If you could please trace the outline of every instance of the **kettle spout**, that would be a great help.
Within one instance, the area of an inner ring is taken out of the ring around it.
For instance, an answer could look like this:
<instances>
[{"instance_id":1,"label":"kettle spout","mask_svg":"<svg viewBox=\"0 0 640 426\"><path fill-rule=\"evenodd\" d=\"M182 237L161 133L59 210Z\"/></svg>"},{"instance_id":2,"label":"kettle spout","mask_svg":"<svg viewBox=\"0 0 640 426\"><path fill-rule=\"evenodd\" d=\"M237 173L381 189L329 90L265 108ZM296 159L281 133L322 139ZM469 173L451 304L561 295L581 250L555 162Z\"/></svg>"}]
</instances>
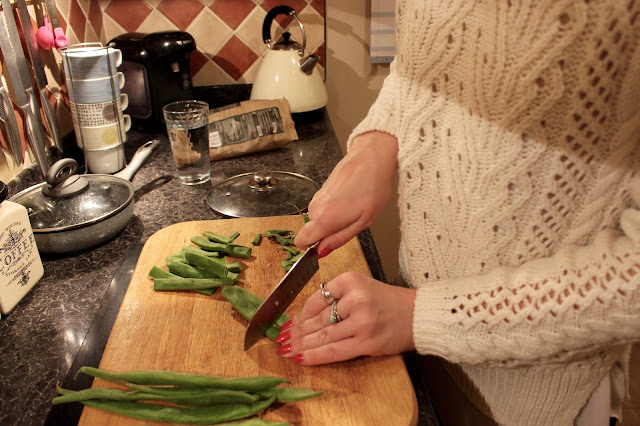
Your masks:
<instances>
[{"instance_id":1,"label":"kettle spout","mask_svg":"<svg viewBox=\"0 0 640 426\"><path fill-rule=\"evenodd\" d=\"M301 71L307 75L311 75L315 66L319 60L319 56L317 55L312 54L308 56L299 60L299 67Z\"/></svg>"}]
</instances>

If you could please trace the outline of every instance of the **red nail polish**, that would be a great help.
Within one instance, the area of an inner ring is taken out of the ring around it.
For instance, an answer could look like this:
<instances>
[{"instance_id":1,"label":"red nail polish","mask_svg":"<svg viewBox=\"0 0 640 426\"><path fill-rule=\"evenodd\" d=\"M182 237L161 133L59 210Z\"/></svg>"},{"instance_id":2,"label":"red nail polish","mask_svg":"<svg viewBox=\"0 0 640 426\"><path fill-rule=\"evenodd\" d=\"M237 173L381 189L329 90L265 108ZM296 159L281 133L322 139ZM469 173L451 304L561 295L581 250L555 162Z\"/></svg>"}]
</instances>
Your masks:
<instances>
[{"instance_id":1,"label":"red nail polish","mask_svg":"<svg viewBox=\"0 0 640 426\"><path fill-rule=\"evenodd\" d=\"M328 248L325 248L321 251L320 251L318 255L318 259L322 258L328 255L332 252L332 249L327 247Z\"/></svg>"},{"instance_id":2,"label":"red nail polish","mask_svg":"<svg viewBox=\"0 0 640 426\"><path fill-rule=\"evenodd\" d=\"M289 331L285 331L277 336L275 340L276 343L281 344L289 340L291 336L290 332Z\"/></svg>"},{"instance_id":3,"label":"red nail polish","mask_svg":"<svg viewBox=\"0 0 640 426\"><path fill-rule=\"evenodd\" d=\"M292 326L292 319L288 320L281 326L279 330L282 332L288 329Z\"/></svg>"},{"instance_id":4,"label":"red nail polish","mask_svg":"<svg viewBox=\"0 0 640 426\"><path fill-rule=\"evenodd\" d=\"M294 361L299 364L303 362L304 359L303 354L304 353L299 353L294 356Z\"/></svg>"},{"instance_id":5,"label":"red nail polish","mask_svg":"<svg viewBox=\"0 0 640 426\"><path fill-rule=\"evenodd\" d=\"M278 348L278 352L280 355L284 355L290 352L291 350L291 345L287 344L288 345L283 345Z\"/></svg>"}]
</instances>

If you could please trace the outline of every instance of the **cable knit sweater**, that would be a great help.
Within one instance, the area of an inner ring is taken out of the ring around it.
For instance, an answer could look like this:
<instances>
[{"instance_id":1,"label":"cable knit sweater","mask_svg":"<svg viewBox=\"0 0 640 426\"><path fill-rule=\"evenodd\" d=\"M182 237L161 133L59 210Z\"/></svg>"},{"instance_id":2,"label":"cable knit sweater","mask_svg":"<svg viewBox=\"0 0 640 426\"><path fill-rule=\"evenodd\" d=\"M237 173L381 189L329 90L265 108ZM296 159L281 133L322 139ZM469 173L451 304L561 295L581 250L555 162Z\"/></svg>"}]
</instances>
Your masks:
<instances>
[{"instance_id":1,"label":"cable knit sweater","mask_svg":"<svg viewBox=\"0 0 640 426\"><path fill-rule=\"evenodd\" d=\"M594 389L617 363L626 373L631 343L640 339L640 43L640 2L636 0L427 0L398 0L396 10L397 54L377 101L350 137L372 130L386 131L398 138L399 207L402 236L400 251L401 269L406 281L417 288L413 326L415 345L420 354L434 354L460 366L474 387L476 402L500 424L571 425Z\"/></svg>"}]
</instances>

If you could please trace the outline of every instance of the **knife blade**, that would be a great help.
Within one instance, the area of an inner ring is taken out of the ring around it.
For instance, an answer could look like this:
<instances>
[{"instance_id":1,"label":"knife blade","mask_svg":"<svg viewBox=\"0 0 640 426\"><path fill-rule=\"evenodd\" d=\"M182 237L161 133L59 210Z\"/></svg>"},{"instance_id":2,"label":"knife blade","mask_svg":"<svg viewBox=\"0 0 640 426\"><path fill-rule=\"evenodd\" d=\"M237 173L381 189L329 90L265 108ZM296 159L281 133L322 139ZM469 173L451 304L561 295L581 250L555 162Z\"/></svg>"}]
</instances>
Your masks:
<instances>
[{"instance_id":1,"label":"knife blade","mask_svg":"<svg viewBox=\"0 0 640 426\"><path fill-rule=\"evenodd\" d=\"M60 132L55 110L50 103L46 92L48 81L45 73L42 59L39 51L37 42L30 17L25 0L16 0L22 28L30 58L38 91L40 95L40 100L49 131L53 139L55 145L62 153L63 149Z\"/></svg>"},{"instance_id":2,"label":"knife blade","mask_svg":"<svg viewBox=\"0 0 640 426\"><path fill-rule=\"evenodd\" d=\"M37 163L44 176L49 168L46 154L46 149L43 137L44 129L39 112L39 106L32 86L31 81L12 10L10 0L2 0L3 15L4 19L0 29L0 45L15 93L17 104L23 112L25 117L27 135Z\"/></svg>"},{"instance_id":3,"label":"knife blade","mask_svg":"<svg viewBox=\"0 0 640 426\"><path fill-rule=\"evenodd\" d=\"M24 159L24 153L22 149L22 144L17 121L14 112L13 106L2 81L0 79L0 120L5 130L5 134L15 162L17 166L22 166Z\"/></svg>"},{"instance_id":4,"label":"knife blade","mask_svg":"<svg viewBox=\"0 0 640 426\"><path fill-rule=\"evenodd\" d=\"M307 249L307 250L282 279L270 294L259 307L249 323L245 334L244 349L245 351L251 348L260 338L264 336L267 328L271 325L274 320L284 312L317 271L319 267L317 247L320 242L316 242Z\"/></svg>"}]
</instances>

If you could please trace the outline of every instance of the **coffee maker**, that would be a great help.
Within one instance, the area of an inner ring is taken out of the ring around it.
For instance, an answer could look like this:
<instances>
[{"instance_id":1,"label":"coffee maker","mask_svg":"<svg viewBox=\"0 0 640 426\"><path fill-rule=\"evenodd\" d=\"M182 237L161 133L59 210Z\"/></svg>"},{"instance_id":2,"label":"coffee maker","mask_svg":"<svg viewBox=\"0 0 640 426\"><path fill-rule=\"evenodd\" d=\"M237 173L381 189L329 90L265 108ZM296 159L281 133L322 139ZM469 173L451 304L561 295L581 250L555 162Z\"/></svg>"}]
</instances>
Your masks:
<instances>
[{"instance_id":1,"label":"coffee maker","mask_svg":"<svg viewBox=\"0 0 640 426\"><path fill-rule=\"evenodd\" d=\"M190 67L190 55L196 47L194 38L188 33L180 31L167 31L152 33L125 33L110 40L109 45L122 51L122 63L118 70L124 74L125 82L122 92L127 94L129 104L125 111L132 119L132 129L144 132L156 132L165 130L162 106L174 101L192 99L192 77Z\"/></svg>"}]
</instances>

